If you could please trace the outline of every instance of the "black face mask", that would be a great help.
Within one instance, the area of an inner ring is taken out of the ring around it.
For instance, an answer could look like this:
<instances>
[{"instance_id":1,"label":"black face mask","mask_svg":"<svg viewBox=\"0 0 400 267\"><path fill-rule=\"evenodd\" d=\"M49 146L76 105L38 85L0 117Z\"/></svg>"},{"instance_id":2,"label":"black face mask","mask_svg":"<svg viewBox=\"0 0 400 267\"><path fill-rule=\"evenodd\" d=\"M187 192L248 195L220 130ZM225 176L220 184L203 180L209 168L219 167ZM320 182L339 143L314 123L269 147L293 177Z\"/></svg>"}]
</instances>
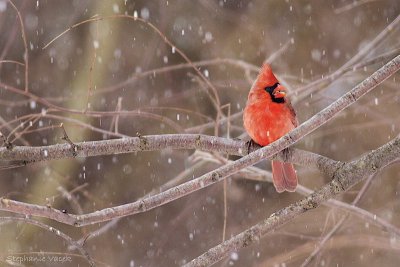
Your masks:
<instances>
[{"instance_id":1,"label":"black face mask","mask_svg":"<svg viewBox=\"0 0 400 267\"><path fill-rule=\"evenodd\" d=\"M278 98L276 98L273 94L274 90L280 85L279 83L275 83L273 86L265 87L265 91L269 93L273 102L278 103L285 103L285 99L284 97Z\"/></svg>"}]
</instances>

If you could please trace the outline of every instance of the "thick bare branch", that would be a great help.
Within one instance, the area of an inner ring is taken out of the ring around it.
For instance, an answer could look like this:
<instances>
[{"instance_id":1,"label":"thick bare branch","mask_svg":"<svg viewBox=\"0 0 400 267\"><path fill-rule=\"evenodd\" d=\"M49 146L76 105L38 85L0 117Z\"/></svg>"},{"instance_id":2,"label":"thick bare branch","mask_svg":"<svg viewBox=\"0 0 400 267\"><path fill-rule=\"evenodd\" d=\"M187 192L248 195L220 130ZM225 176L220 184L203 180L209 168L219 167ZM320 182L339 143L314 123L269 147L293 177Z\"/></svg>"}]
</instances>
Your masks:
<instances>
[{"instance_id":1,"label":"thick bare branch","mask_svg":"<svg viewBox=\"0 0 400 267\"><path fill-rule=\"evenodd\" d=\"M247 155L247 147L245 143L239 140L228 139L219 137L194 134L169 134L165 135L157 135L143 136L119 139L85 142L75 143L75 152L74 154L69 143L38 147L14 146L11 150L4 147L0 147L0 160L16 160L33 162L76 157L86 157L145 151L151 151L160 150L168 148L175 149L198 149L208 151L217 151L223 153L234 155Z\"/></svg>"},{"instance_id":2,"label":"thick bare branch","mask_svg":"<svg viewBox=\"0 0 400 267\"><path fill-rule=\"evenodd\" d=\"M246 247L255 242L271 231L276 229L305 212L316 208L323 202L347 190L354 185L369 176L373 174L378 170L396 159L400 157L400 138L399 136L383 146L355 161L349 163L345 163L336 170L332 175L333 180L329 183L325 185L319 190L305 198L278 211L262 222L259 223L206 252L186 265L186 267L193 266L209 266L219 261L225 257L230 253L241 248Z\"/></svg>"}]
</instances>

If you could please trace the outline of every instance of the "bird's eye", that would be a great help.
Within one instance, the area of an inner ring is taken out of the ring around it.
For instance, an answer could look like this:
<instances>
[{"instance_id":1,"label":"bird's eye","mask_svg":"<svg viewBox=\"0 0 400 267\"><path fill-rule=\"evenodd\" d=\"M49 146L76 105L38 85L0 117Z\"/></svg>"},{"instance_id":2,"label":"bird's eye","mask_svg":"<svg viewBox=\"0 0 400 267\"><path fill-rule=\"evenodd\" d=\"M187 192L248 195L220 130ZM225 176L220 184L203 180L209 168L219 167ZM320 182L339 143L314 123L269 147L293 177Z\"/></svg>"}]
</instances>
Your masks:
<instances>
[{"instance_id":1,"label":"bird's eye","mask_svg":"<svg viewBox=\"0 0 400 267\"><path fill-rule=\"evenodd\" d=\"M274 90L278 87L279 83L275 83L275 84L271 86L265 87L265 89L268 93L272 94Z\"/></svg>"}]
</instances>

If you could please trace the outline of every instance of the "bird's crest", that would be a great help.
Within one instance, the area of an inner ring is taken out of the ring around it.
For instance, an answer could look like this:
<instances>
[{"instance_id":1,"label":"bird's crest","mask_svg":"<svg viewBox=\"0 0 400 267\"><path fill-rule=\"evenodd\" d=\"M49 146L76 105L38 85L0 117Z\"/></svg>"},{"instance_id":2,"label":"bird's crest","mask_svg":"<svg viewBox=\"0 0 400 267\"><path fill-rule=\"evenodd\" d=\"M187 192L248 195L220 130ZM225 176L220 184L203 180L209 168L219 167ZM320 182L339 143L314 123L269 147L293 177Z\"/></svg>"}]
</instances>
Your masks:
<instances>
[{"instance_id":1,"label":"bird's crest","mask_svg":"<svg viewBox=\"0 0 400 267\"><path fill-rule=\"evenodd\" d=\"M257 88L263 89L264 88L267 86L271 86L278 82L277 78L275 76L272 71L272 69L270 65L266 63L264 63L261 68L257 78L255 82L252 87L253 90Z\"/></svg>"}]
</instances>

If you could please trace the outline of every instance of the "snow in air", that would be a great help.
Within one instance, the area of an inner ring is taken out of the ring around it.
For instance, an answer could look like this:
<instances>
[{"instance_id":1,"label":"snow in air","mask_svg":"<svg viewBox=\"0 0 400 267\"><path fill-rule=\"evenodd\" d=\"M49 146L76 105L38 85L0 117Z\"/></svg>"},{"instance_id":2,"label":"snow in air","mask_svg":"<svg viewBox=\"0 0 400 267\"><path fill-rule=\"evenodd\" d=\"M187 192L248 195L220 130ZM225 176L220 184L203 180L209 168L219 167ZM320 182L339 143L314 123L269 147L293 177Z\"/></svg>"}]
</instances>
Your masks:
<instances>
[{"instance_id":1,"label":"snow in air","mask_svg":"<svg viewBox=\"0 0 400 267\"><path fill-rule=\"evenodd\" d=\"M36 101L32 100L30 102L30 107L31 109L35 109L36 107Z\"/></svg>"},{"instance_id":2,"label":"snow in air","mask_svg":"<svg viewBox=\"0 0 400 267\"><path fill-rule=\"evenodd\" d=\"M120 12L119 7L117 4L113 4L113 12L115 13L119 13Z\"/></svg>"},{"instance_id":3,"label":"snow in air","mask_svg":"<svg viewBox=\"0 0 400 267\"><path fill-rule=\"evenodd\" d=\"M7 8L7 2L5 0L1 0L3 1L0 1L0 12L4 12Z\"/></svg>"},{"instance_id":4,"label":"snow in air","mask_svg":"<svg viewBox=\"0 0 400 267\"><path fill-rule=\"evenodd\" d=\"M205 35L205 41L207 42L211 42L213 38L213 36L211 32L206 32Z\"/></svg>"},{"instance_id":5,"label":"snow in air","mask_svg":"<svg viewBox=\"0 0 400 267\"><path fill-rule=\"evenodd\" d=\"M236 261L240 258L239 257L238 253L234 252L232 252L230 256L231 259L235 261Z\"/></svg>"},{"instance_id":6,"label":"snow in air","mask_svg":"<svg viewBox=\"0 0 400 267\"><path fill-rule=\"evenodd\" d=\"M145 7L141 9L140 14L141 18L145 19L145 20L149 19L150 15L149 9Z\"/></svg>"},{"instance_id":7,"label":"snow in air","mask_svg":"<svg viewBox=\"0 0 400 267\"><path fill-rule=\"evenodd\" d=\"M122 53L121 49L117 48L119 49L115 49L114 52L114 57L118 59L121 58Z\"/></svg>"},{"instance_id":8,"label":"snow in air","mask_svg":"<svg viewBox=\"0 0 400 267\"><path fill-rule=\"evenodd\" d=\"M99 41L95 40L94 42L93 40L93 45L95 49L98 49L99 47Z\"/></svg>"}]
</instances>

